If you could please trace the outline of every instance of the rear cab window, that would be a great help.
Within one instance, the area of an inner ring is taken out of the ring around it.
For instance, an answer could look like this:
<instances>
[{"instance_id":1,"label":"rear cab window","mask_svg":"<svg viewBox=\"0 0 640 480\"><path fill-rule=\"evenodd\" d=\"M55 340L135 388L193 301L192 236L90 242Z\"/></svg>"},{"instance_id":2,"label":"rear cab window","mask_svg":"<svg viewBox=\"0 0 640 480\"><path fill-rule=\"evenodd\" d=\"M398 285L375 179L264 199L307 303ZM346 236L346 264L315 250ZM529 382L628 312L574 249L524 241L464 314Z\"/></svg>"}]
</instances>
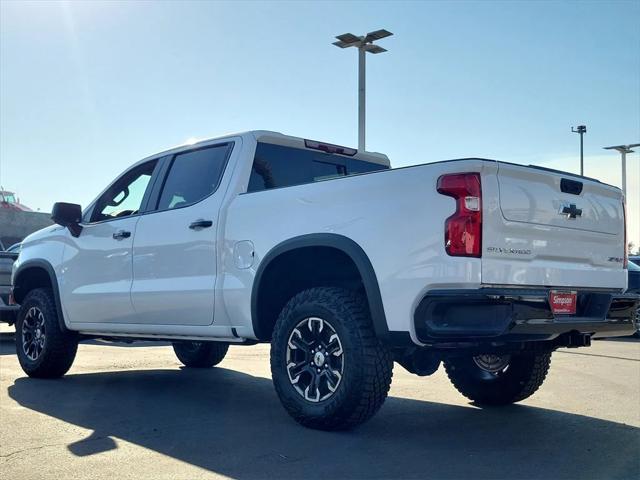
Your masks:
<instances>
[{"instance_id":1,"label":"rear cab window","mask_svg":"<svg viewBox=\"0 0 640 480\"><path fill-rule=\"evenodd\" d=\"M251 173L247 193L311 183L357 174L389 169L384 165L353 158L348 156L267 143L258 142Z\"/></svg>"}]
</instances>

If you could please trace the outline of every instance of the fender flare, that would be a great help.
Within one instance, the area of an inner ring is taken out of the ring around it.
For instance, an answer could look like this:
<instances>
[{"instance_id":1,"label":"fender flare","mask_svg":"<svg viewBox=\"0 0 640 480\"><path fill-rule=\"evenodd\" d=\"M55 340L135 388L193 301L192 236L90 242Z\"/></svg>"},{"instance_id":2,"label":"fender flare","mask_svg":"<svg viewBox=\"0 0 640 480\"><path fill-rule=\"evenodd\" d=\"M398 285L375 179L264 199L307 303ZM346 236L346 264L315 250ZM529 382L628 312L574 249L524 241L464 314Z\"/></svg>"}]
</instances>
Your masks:
<instances>
[{"instance_id":1,"label":"fender flare","mask_svg":"<svg viewBox=\"0 0 640 480\"><path fill-rule=\"evenodd\" d=\"M28 260L21 264L15 272L13 278L14 287L19 284L20 274L24 274L26 270L33 268L39 268L43 270L48 274L54 296L54 300L58 316L58 321L61 331L66 332L68 329L65 323L60 298L59 288L55 271L52 265L47 261L40 259L31 259L33 260Z\"/></svg>"},{"instance_id":2,"label":"fender flare","mask_svg":"<svg viewBox=\"0 0 640 480\"><path fill-rule=\"evenodd\" d=\"M347 255L354 263L360 275L367 296L369 308L375 332L378 338L384 343L389 339L389 332L380 291L376 275L372 265L366 253L355 241L342 235L326 233L315 233L298 236L284 241L274 247L268 252L260 263L254 278L251 295L251 308L252 324L255 336L260 340L268 340L270 333L262 331L258 317L258 311L259 293L263 275L271 263L282 254L296 249L308 247L328 247L337 249Z\"/></svg>"}]
</instances>

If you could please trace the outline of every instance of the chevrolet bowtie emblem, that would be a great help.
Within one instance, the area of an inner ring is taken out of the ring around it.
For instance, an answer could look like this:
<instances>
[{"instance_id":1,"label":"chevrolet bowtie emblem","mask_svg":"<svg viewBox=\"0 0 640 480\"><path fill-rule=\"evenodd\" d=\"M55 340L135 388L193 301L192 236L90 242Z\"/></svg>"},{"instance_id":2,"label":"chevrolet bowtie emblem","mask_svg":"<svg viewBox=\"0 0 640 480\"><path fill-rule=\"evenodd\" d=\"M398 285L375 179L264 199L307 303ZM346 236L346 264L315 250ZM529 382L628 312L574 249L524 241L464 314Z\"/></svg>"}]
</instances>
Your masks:
<instances>
[{"instance_id":1,"label":"chevrolet bowtie emblem","mask_svg":"<svg viewBox=\"0 0 640 480\"><path fill-rule=\"evenodd\" d=\"M582 209L576 208L578 207L574 204L571 204L567 205L563 205L560 210L559 213L560 215L564 215L569 219L575 219L580 216L582 215Z\"/></svg>"}]
</instances>

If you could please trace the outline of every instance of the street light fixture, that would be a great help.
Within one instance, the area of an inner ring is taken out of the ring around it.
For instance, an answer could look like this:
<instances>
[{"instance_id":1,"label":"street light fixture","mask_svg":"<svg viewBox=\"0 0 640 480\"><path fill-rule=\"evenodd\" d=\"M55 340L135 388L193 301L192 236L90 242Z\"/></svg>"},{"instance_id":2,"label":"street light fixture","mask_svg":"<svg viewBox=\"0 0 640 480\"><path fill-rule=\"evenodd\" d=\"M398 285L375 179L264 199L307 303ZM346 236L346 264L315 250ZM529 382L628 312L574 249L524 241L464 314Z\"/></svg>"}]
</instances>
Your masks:
<instances>
[{"instance_id":1,"label":"street light fixture","mask_svg":"<svg viewBox=\"0 0 640 480\"><path fill-rule=\"evenodd\" d=\"M626 154L635 152L631 148L640 146L640 142L636 144L612 146L603 148L607 150L614 150L618 151L621 155L622 165L622 190L626 199Z\"/></svg>"},{"instance_id":2,"label":"street light fixture","mask_svg":"<svg viewBox=\"0 0 640 480\"><path fill-rule=\"evenodd\" d=\"M579 133L580 135L580 175L583 176L584 174L583 151L583 138L584 132L585 134L587 130L585 125L579 125L575 130L573 126L571 130L574 133Z\"/></svg>"},{"instance_id":3,"label":"street light fixture","mask_svg":"<svg viewBox=\"0 0 640 480\"><path fill-rule=\"evenodd\" d=\"M346 33L335 37L339 40L332 44L340 48L356 47L359 50L359 64L358 87L359 94L358 107L358 150L365 151L365 86L366 88L365 56L367 52L374 54L386 52L387 50L377 45L373 44L374 41L393 35L392 33L384 29L380 29L366 34L365 36L357 36L351 33Z\"/></svg>"}]
</instances>

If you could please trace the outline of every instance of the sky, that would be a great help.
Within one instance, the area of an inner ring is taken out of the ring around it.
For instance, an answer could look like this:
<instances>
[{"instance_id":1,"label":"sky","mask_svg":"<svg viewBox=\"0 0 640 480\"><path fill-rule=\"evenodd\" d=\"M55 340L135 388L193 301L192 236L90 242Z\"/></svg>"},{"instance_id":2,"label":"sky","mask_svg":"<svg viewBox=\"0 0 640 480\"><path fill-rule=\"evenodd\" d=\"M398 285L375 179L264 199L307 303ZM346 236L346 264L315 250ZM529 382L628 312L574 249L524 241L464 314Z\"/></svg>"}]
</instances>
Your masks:
<instances>
[{"instance_id":1,"label":"sky","mask_svg":"<svg viewBox=\"0 0 640 480\"><path fill-rule=\"evenodd\" d=\"M620 156L601 147L640 142L640 1L564 2L543 1L307 2L108 1L26 2L0 0L0 183L33 208L48 211L56 200L87 205L109 182L136 160L194 138L208 138L235 131L263 129L350 146L357 146L357 51L332 47L333 36L348 32L361 34L384 27L395 34L378 42L390 52L367 57L367 150L388 154L394 167L462 157L482 157L526 164L536 164L578 173L579 169L579 138L570 128L585 123L585 175L621 186ZM628 155L629 239L640 245L640 153Z\"/></svg>"}]
</instances>

